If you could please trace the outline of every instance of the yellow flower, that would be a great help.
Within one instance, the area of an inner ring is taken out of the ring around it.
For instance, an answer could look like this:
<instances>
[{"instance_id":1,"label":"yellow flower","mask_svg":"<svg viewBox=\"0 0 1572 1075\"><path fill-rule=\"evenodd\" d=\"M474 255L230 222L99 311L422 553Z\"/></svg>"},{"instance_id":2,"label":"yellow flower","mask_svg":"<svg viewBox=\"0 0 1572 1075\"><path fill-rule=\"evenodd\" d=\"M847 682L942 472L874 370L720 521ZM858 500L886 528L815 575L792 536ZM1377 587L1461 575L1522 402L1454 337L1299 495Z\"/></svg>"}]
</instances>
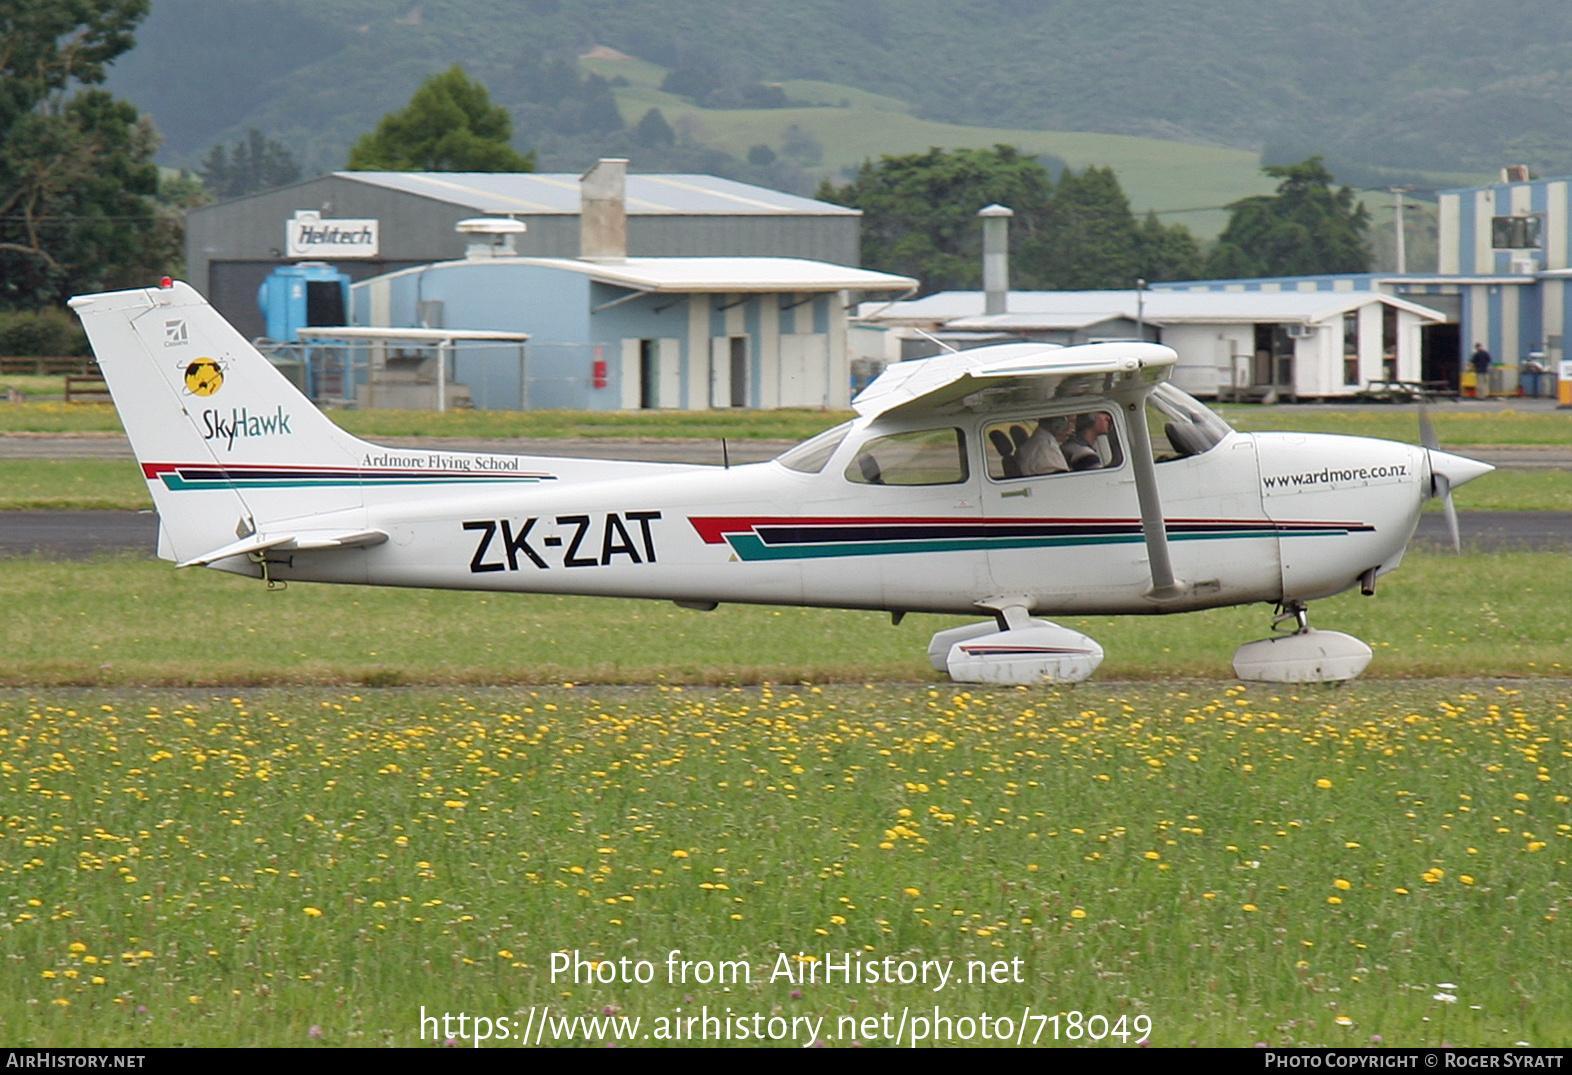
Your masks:
<instances>
[{"instance_id":1,"label":"yellow flower","mask_svg":"<svg viewBox=\"0 0 1572 1075\"><path fill-rule=\"evenodd\" d=\"M87 947L83 942L72 942L68 947L68 951L75 953L85 952Z\"/></svg>"},{"instance_id":2,"label":"yellow flower","mask_svg":"<svg viewBox=\"0 0 1572 1075\"><path fill-rule=\"evenodd\" d=\"M1334 887L1345 891L1351 889L1352 885L1348 880L1340 878L1333 880Z\"/></svg>"},{"instance_id":3,"label":"yellow flower","mask_svg":"<svg viewBox=\"0 0 1572 1075\"><path fill-rule=\"evenodd\" d=\"M1351 1026L1354 1024L1354 1020L1350 1017L1345 1015L1340 1015L1334 1018L1335 1023L1340 1026Z\"/></svg>"},{"instance_id":4,"label":"yellow flower","mask_svg":"<svg viewBox=\"0 0 1572 1075\"><path fill-rule=\"evenodd\" d=\"M1249 912L1254 912L1258 911L1257 905L1250 903L1246 903L1242 905L1242 910Z\"/></svg>"},{"instance_id":5,"label":"yellow flower","mask_svg":"<svg viewBox=\"0 0 1572 1075\"><path fill-rule=\"evenodd\" d=\"M1149 860L1157 860L1161 858L1160 853L1155 850L1144 852L1144 857Z\"/></svg>"},{"instance_id":6,"label":"yellow flower","mask_svg":"<svg viewBox=\"0 0 1572 1075\"><path fill-rule=\"evenodd\" d=\"M1317 788L1326 789L1333 787L1333 782L1326 778L1320 778L1315 781L1315 785Z\"/></svg>"},{"instance_id":7,"label":"yellow flower","mask_svg":"<svg viewBox=\"0 0 1572 1075\"><path fill-rule=\"evenodd\" d=\"M1475 882L1475 877L1465 874L1459 877L1460 882L1466 885L1473 885Z\"/></svg>"},{"instance_id":8,"label":"yellow flower","mask_svg":"<svg viewBox=\"0 0 1572 1075\"><path fill-rule=\"evenodd\" d=\"M902 890L906 895L915 898L921 896L921 892L918 888L912 887L908 887Z\"/></svg>"},{"instance_id":9,"label":"yellow flower","mask_svg":"<svg viewBox=\"0 0 1572 1075\"><path fill-rule=\"evenodd\" d=\"M685 858L689 857L689 853L685 850L681 849L676 849L671 852L671 856L674 858Z\"/></svg>"},{"instance_id":10,"label":"yellow flower","mask_svg":"<svg viewBox=\"0 0 1572 1075\"><path fill-rule=\"evenodd\" d=\"M1329 896L1326 901L1330 904L1337 905L1343 902L1340 896Z\"/></svg>"},{"instance_id":11,"label":"yellow flower","mask_svg":"<svg viewBox=\"0 0 1572 1075\"><path fill-rule=\"evenodd\" d=\"M320 917L324 914L321 910L315 907L308 906L303 908L303 912L309 917Z\"/></svg>"},{"instance_id":12,"label":"yellow flower","mask_svg":"<svg viewBox=\"0 0 1572 1075\"><path fill-rule=\"evenodd\" d=\"M1087 916L1087 912L1083 909L1078 907L1074 909L1070 912L1070 917L1077 919L1083 919Z\"/></svg>"}]
</instances>

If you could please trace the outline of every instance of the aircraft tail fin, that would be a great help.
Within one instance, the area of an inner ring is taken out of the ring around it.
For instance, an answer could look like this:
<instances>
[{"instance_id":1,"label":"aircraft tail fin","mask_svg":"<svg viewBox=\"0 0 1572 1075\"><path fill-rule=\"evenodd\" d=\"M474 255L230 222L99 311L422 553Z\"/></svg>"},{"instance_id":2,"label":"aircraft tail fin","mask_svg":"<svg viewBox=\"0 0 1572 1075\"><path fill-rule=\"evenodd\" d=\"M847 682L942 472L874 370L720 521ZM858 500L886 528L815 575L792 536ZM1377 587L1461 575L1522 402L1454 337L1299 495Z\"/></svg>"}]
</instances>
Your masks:
<instances>
[{"instance_id":1,"label":"aircraft tail fin","mask_svg":"<svg viewBox=\"0 0 1572 1075\"><path fill-rule=\"evenodd\" d=\"M363 506L358 469L368 445L338 428L189 285L175 282L172 286L79 296L69 302L83 323L161 518L160 555L178 562L190 560L258 532L268 520L357 510Z\"/></svg>"}]
</instances>

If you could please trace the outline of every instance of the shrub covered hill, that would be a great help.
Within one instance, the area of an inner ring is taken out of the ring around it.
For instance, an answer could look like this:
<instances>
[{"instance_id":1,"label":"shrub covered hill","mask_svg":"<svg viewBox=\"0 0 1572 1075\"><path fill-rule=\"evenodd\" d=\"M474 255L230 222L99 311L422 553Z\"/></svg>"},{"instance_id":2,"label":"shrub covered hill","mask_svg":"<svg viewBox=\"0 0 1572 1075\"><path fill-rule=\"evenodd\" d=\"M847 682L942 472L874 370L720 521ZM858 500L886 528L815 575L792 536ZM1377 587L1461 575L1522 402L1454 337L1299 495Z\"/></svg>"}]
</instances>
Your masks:
<instances>
[{"instance_id":1,"label":"shrub covered hill","mask_svg":"<svg viewBox=\"0 0 1572 1075\"><path fill-rule=\"evenodd\" d=\"M616 50L669 70L664 90L703 109L765 109L796 104L775 83L815 79L902 102L920 118L984 127L1106 132L1263 151L1269 164L1321 153L1334 162L1408 171L1485 172L1510 161L1547 173L1572 169L1572 5L1562 0L1123 0L695 0L165 0L155 0L136 49L119 63L110 86L154 115L173 161L194 160L212 144L254 126L289 137L309 166L338 167L350 142L406 99L424 76L458 62L516 114L516 139L524 149L555 137L590 145L618 128L631 137L643 110L620 94L621 117L606 107L619 80L585 81L575 59L595 48ZM702 130L678 127L674 139L702 140Z\"/></svg>"}]
</instances>

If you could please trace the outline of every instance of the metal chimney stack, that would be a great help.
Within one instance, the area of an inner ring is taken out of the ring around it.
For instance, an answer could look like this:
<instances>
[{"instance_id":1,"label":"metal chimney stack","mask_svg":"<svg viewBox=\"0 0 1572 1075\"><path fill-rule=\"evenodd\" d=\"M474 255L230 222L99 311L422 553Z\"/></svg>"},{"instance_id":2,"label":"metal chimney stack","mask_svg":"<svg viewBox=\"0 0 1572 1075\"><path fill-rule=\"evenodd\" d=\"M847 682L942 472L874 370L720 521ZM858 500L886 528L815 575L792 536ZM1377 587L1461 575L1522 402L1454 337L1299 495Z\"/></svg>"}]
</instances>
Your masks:
<instances>
[{"instance_id":1,"label":"metal chimney stack","mask_svg":"<svg viewBox=\"0 0 1572 1075\"><path fill-rule=\"evenodd\" d=\"M627 228L625 194L627 159L601 159L581 177L581 258L587 260L620 262L626 259L627 243Z\"/></svg>"},{"instance_id":2,"label":"metal chimney stack","mask_svg":"<svg viewBox=\"0 0 1572 1075\"><path fill-rule=\"evenodd\" d=\"M985 315L1007 313L1009 282L1008 236L1009 221L1015 213L1009 208L996 203L981 209L977 214L983 221L983 282L985 294Z\"/></svg>"}]
</instances>

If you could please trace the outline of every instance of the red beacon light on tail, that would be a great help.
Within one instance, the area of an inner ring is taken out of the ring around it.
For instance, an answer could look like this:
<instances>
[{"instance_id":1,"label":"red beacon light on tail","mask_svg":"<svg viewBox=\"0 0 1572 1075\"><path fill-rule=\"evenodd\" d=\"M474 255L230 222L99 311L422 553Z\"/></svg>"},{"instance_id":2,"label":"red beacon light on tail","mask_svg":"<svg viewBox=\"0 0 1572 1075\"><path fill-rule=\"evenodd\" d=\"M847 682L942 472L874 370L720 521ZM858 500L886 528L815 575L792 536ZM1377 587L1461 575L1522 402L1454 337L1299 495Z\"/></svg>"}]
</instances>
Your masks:
<instances>
[{"instance_id":1,"label":"red beacon light on tail","mask_svg":"<svg viewBox=\"0 0 1572 1075\"><path fill-rule=\"evenodd\" d=\"M168 289L172 288L173 282L172 278L168 276L161 277L161 280L159 286L162 289Z\"/></svg>"}]
</instances>

